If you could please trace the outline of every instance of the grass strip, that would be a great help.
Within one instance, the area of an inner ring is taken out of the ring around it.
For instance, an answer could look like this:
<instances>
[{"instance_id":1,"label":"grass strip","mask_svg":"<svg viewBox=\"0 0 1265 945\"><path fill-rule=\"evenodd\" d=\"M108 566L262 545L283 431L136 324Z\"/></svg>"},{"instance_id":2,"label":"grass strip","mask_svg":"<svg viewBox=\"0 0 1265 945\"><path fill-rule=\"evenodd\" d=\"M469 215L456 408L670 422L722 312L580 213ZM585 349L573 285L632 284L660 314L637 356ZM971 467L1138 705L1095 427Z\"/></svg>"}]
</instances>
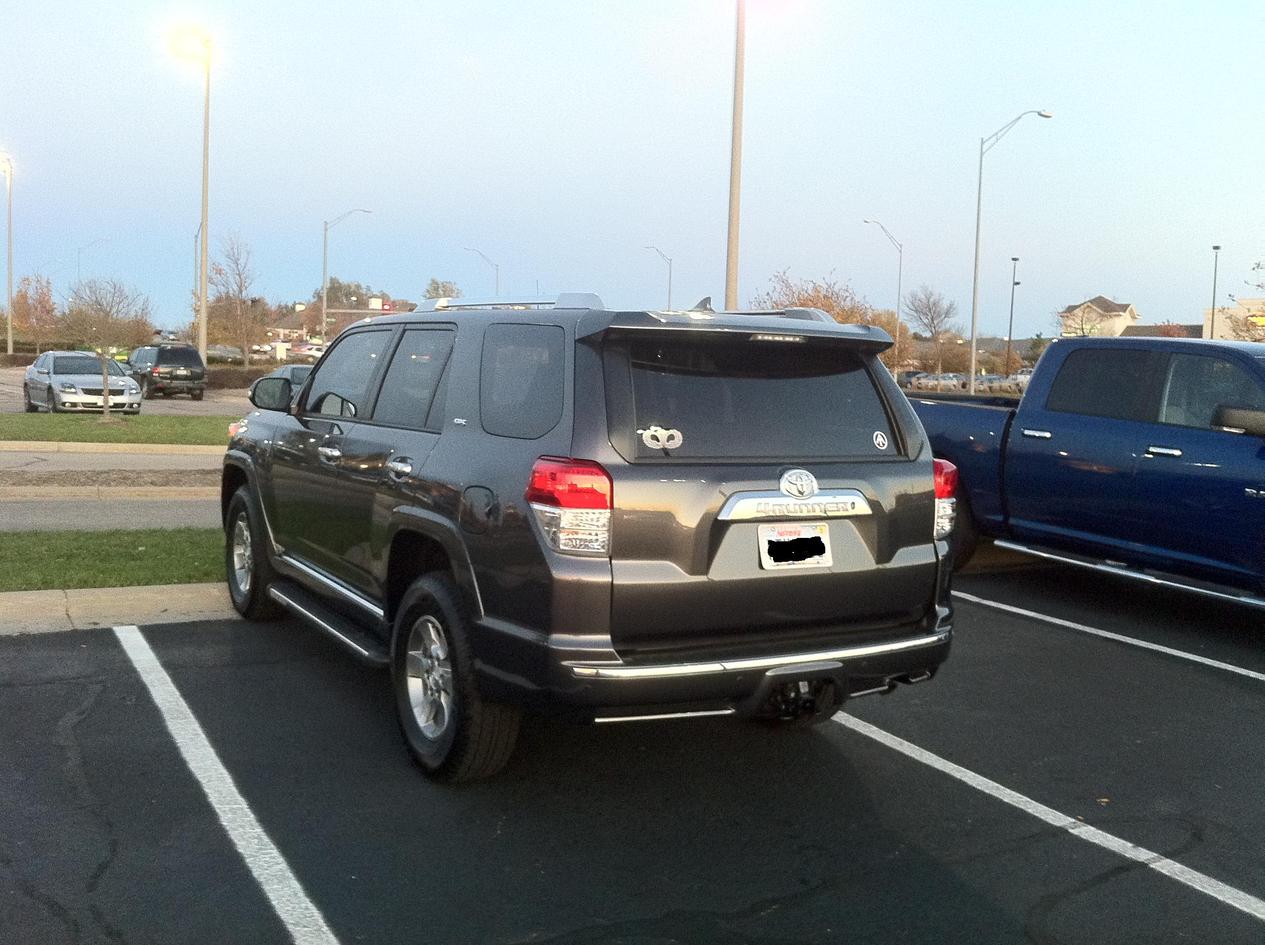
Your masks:
<instances>
[{"instance_id":1,"label":"grass strip","mask_svg":"<svg viewBox=\"0 0 1265 945\"><path fill-rule=\"evenodd\" d=\"M142 415L116 418L116 422L102 423L99 415L33 414L20 413L16 414L0 414L0 440L18 440L58 442L145 443L181 445L226 445L228 438L227 428L230 423L241 419L240 415L222 416Z\"/></svg>"},{"instance_id":2,"label":"grass strip","mask_svg":"<svg viewBox=\"0 0 1265 945\"><path fill-rule=\"evenodd\" d=\"M0 592L209 582L224 581L224 533L215 527L135 530L22 532L0 532Z\"/></svg>"}]
</instances>

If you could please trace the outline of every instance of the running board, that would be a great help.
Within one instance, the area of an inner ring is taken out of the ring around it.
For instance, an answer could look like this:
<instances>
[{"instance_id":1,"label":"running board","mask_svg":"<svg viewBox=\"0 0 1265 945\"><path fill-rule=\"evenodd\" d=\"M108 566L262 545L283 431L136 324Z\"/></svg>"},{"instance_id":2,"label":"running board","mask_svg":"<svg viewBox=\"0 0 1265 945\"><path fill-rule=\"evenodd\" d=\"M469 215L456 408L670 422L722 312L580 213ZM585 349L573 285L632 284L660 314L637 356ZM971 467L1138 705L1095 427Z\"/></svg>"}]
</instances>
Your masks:
<instances>
[{"instance_id":1,"label":"running board","mask_svg":"<svg viewBox=\"0 0 1265 945\"><path fill-rule=\"evenodd\" d=\"M1116 564L1033 546L1028 546L1005 540L999 539L994 542L996 547L1046 560L1074 566L1167 588L1188 592L1229 603L1265 609L1265 599L1218 586L1210 586L1186 581L1176 576L1164 575Z\"/></svg>"},{"instance_id":2,"label":"running board","mask_svg":"<svg viewBox=\"0 0 1265 945\"><path fill-rule=\"evenodd\" d=\"M389 653L380 641L345 617L302 589L283 582L280 586L275 584L269 587L269 595L285 608L325 633L362 661L372 665L383 666L389 664Z\"/></svg>"}]
</instances>

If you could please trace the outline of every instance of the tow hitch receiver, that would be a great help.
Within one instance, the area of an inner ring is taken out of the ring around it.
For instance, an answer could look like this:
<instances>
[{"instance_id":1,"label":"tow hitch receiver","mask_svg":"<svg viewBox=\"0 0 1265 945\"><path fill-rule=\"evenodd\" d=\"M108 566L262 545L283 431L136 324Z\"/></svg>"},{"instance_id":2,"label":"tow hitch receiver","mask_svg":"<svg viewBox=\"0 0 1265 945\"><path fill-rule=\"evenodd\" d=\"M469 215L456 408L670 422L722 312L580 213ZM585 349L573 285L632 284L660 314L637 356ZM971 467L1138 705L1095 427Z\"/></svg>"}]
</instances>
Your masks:
<instances>
[{"instance_id":1,"label":"tow hitch receiver","mask_svg":"<svg viewBox=\"0 0 1265 945\"><path fill-rule=\"evenodd\" d=\"M848 689L841 662L825 661L817 663L780 667L768 671L759 690L748 704L750 714L760 717L790 720L808 720L832 716L846 696Z\"/></svg>"}]
</instances>

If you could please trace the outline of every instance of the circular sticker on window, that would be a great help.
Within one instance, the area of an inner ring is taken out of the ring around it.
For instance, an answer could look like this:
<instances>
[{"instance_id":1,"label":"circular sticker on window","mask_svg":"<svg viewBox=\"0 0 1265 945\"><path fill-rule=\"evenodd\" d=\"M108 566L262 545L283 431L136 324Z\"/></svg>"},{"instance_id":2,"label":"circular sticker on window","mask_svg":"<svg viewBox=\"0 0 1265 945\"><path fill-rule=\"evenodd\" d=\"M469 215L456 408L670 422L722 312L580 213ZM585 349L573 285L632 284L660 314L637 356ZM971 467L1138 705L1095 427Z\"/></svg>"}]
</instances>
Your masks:
<instances>
[{"instance_id":1,"label":"circular sticker on window","mask_svg":"<svg viewBox=\"0 0 1265 945\"><path fill-rule=\"evenodd\" d=\"M881 431L876 431L873 435L873 442L876 448L880 450L885 450L888 445L888 439L885 433Z\"/></svg>"}]
</instances>

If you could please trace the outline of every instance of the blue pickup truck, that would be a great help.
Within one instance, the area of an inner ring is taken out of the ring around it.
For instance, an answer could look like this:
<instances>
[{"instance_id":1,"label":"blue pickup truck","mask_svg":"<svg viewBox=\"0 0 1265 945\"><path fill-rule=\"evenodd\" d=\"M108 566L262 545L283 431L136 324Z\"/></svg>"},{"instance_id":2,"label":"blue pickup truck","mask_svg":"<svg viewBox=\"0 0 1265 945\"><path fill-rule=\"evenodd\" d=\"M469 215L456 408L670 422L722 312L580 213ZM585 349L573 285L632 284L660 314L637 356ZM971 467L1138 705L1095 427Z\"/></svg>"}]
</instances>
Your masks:
<instances>
[{"instance_id":1,"label":"blue pickup truck","mask_svg":"<svg viewBox=\"0 0 1265 945\"><path fill-rule=\"evenodd\" d=\"M1265 607L1265 344L1156 338L1074 338L1054 341L1039 361L1022 401L911 394L912 402L928 434L934 455L953 462L959 469L958 530L952 549L959 567L970 555L979 536L995 538L999 546L1069 563Z\"/></svg>"}]
</instances>

